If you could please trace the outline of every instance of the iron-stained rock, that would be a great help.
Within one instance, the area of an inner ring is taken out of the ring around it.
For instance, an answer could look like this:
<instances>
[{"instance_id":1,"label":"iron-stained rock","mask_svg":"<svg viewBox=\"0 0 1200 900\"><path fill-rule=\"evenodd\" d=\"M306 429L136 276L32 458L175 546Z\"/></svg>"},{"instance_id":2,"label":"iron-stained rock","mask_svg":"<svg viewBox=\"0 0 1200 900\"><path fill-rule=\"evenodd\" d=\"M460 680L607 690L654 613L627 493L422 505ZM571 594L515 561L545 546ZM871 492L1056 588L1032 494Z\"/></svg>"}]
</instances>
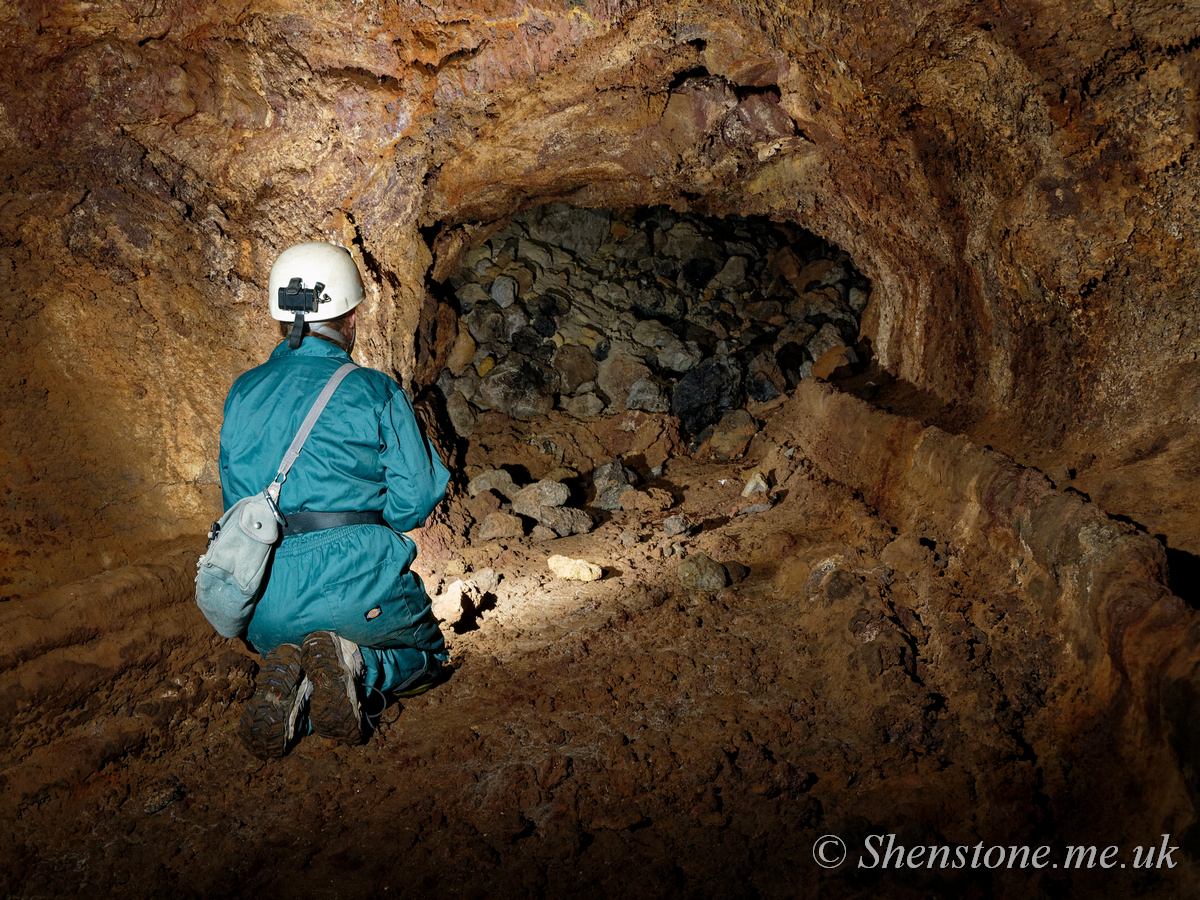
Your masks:
<instances>
[{"instance_id":1,"label":"iron-stained rock","mask_svg":"<svg viewBox=\"0 0 1200 900\"><path fill-rule=\"evenodd\" d=\"M758 425L752 416L744 409L726 410L715 427L708 443L709 449L716 458L729 459L741 456L758 430Z\"/></svg>"},{"instance_id":2,"label":"iron-stained rock","mask_svg":"<svg viewBox=\"0 0 1200 900\"><path fill-rule=\"evenodd\" d=\"M579 386L596 378L597 366L588 349L579 345L565 345L558 349L554 355L552 365L559 376L561 393L573 394Z\"/></svg>"},{"instance_id":3,"label":"iron-stained rock","mask_svg":"<svg viewBox=\"0 0 1200 900\"><path fill-rule=\"evenodd\" d=\"M519 538L524 536L524 525L520 517L507 512L502 511L491 514L477 528L472 536L480 541Z\"/></svg>"}]
</instances>

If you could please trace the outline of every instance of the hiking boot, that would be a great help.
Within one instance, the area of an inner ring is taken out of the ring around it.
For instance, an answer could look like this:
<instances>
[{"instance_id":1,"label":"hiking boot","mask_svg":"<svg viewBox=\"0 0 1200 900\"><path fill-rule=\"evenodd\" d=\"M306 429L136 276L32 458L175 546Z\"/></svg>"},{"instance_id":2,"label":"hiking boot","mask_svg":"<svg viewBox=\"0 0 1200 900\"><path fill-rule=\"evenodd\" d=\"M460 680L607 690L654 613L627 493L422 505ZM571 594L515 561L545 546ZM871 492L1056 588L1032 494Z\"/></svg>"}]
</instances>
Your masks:
<instances>
[{"instance_id":1,"label":"hiking boot","mask_svg":"<svg viewBox=\"0 0 1200 900\"><path fill-rule=\"evenodd\" d=\"M390 693L394 698L411 698L424 693L446 680L452 670L430 654L425 652L425 668L415 674Z\"/></svg>"},{"instance_id":2,"label":"hiking boot","mask_svg":"<svg viewBox=\"0 0 1200 900\"><path fill-rule=\"evenodd\" d=\"M260 664L255 691L246 706L239 725L239 735L248 752L261 759L279 758L286 754L293 739L311 689L302 671L301 648L293 644L283 644L266 654Z\"/></svg>"},{"instance_id":3,"label":"hiking boot","mask_svg":"<svg viewBox=\"0 0 1200 900\"><path fill-rule=\"evenodd\" d=\"M313 687L309 710L309 718L313 733L351 745L361 744L364 738L358 691L358 684L363 672L362 658L356 644L328 631L310 633L302 644L302 662L304 671Z\"/></svg>"}]
</instances>

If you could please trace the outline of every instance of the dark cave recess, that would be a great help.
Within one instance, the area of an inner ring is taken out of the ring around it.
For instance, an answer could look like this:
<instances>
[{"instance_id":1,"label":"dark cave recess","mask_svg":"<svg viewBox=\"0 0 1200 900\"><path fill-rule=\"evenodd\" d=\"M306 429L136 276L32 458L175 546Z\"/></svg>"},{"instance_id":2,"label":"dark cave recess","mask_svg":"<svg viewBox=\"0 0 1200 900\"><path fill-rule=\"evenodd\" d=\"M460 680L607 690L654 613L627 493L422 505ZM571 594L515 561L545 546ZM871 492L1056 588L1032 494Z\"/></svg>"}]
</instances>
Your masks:
<instances>
[{"instance_id":1,"label":"dark cave recess","mask_svg":"<svg viewBox=\"0 0 1200 900\"><path fill-rule=\"evenodd\" d=\"M803 229L757 217L707 218L657 207L618 211L551 204L520 213L486 242L465 253L464 265L434 291L458 313L458 335L436 382L457 435L469 439L480 413L490 409L527 422L557 409L583 420L633 409L675 415L696 445L710 436L724 414L750 401L768 401L792 389L826 353L841 347L853 363L862 314L870 295L870 282L858 272L848 254Z\"/></svg>"}]
</instances>

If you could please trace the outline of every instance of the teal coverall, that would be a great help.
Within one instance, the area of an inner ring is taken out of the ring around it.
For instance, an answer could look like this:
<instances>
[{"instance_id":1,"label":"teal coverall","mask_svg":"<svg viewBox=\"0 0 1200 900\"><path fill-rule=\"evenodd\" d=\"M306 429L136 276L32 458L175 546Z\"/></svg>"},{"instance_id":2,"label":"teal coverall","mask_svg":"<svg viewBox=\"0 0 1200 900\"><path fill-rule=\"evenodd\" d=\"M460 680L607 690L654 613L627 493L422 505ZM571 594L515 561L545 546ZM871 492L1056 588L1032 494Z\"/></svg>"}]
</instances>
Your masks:
<instances>
[{"instance_id":1,"label":"teal coverall","mask_svg":"<svg viewBox=\"0 0 1200 900\"><path fill-rule=\"evenodd\" d=\"M376 370L360 368L347 374L326 406L282 486L279 505L284 514L296 511L380 511L388 525L351 525L284 537L274 556L266 587L249 625L247 638L261 654L285 643L299 644L311 631L330 630L360 645L366 669L363 683L382 691L397 689L425 668L426 652L445 662L448 657L443 637L430 608L430 600L418 575L409 569L417 554L414 542L403 533L420 526L445 495L449 473L420 431L408 396L393 379ZM243 374L234 382L225 403L219 455L224 507L269 485L283 456L321 389L350 355L333 344L310 336L294 351L281 342L267 362Z\"/></svg>"}]
</instances>

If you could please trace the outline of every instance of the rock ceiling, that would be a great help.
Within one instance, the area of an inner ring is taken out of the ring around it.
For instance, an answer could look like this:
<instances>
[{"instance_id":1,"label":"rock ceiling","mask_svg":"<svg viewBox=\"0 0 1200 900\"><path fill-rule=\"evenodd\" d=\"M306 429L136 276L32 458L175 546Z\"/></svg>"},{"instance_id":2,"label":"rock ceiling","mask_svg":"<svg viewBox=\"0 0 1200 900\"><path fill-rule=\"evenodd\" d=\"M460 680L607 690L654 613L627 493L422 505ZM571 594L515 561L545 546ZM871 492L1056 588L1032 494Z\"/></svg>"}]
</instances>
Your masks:
<instances>
[{"instance_id":1,"label":"rock ceiling","mask_svg":"<svg viewBox=\"0 0 1200 900\"><path fill-rule=\"evenodd\" d=\"M197 529L215 503L214 445L222 398L231 378L264 353L273 333L257 307L272 255L295 240L326 237L355 247L373 284L364 360L424 383L417 333L440 353L427 284L445 279L474 247L519 210L554 201L619 209L662 204L709 215L756 214L806 227L848 251L875 288L862 325L879 363L925 397L925 413L1086 490L1188 552L1200 550L1193 505L1180 489L1192 471L1197 362L1197 49L1200 13L1170 4L963 3L570 3L540 7L514 3L126 2L100 4L25 2L0 15L10 76L0 88L5 183L0 219L6 308L4 538L12 597L122 561L138 548Z\"/></svg>"}]
</instances>

